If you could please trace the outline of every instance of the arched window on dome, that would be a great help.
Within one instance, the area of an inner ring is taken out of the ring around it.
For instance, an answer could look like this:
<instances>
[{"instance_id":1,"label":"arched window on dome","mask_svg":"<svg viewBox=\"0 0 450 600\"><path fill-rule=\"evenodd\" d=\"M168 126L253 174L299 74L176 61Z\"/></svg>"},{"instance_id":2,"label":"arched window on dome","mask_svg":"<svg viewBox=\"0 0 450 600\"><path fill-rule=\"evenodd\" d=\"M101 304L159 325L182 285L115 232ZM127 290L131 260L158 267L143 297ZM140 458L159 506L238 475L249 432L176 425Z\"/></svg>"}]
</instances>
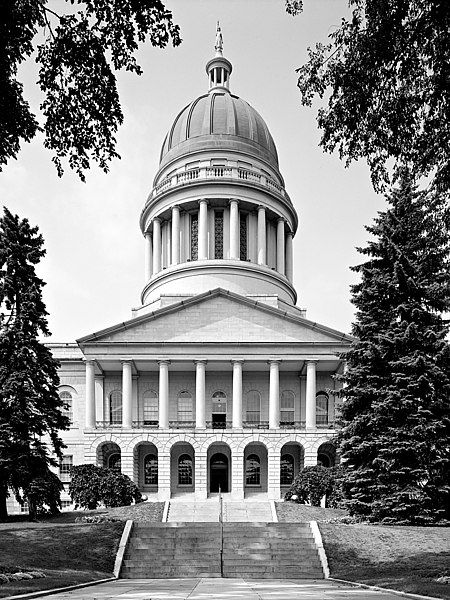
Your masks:
<instances>
[{"instance_id":1,"label":"arched window on dome","mask_svg":"<svg viewBox=\"0 0 450 600\"><path fill-rule=\"evenodd\" d=\"M329 398L327 393L323 391L319 391L316 395L316 424L319 426L326 426L328 423L328 418Z\"/></svg>"},{"instance_id":2,"label":"arched window on dome","mask_svg":"<svg viewBox=\"0 0 450 600\"><path fill-rule=\"evenodd\" d=\"M157 426L159 421L158 395L155 391L151 390L147 390L143 396L143 415L144 425L149 426Z\"/></svg>"},{"instance_id":3,"label":"arched window on dome","mask_svg":"<svg viewBox=\"0 0 450 600\"><path fill-rule=\"evenodd\" d=\"M224 215L223 211L214 210L214 259L223 259L223 231Z\"/></svg>"},{"instance_id":4,"label":"arched window on dome","mask_svg":"<svg viewBox=\"0 0 450 600\"><path fill-rule=\"evenodd\" d=\"M109 420L111 424L122 424L122 394L120 390L115 390L110 393L109 398Z\"/></svg>"},{"instance_id":5,"label":"arched window on dome","mask_svg":"<svg viewBox=\"0 0 450 600\"><path fill-rule=\"evenodd\" d=\"M255 454L250 454L246 460L245 473L246 481L246 485L255 485L259 486L261 479L261 473L260 458Z\"/></svg>"},{"instance_id":6,"label":"arched window on dome","mask_svg":"<svg viewBox=\"0 0 450 600\"><path fill-rule=\"evenodd\" d=\"M248 257L248 238L247 231L248 215L246 214L240 213L240 260L246 261Z\"/></svg>"},{"instance_id":7,"label":"arched window on dome","mask_svg":"<svg viewBox=\"0 0 450 600\"><path fill-rule=\"evenodd\" d=\"M158 485L158 457L154 454L148 454L144 460L144 485Z\"/></svg>"},{"instance_id":8,"label":"arched window on dome","mask_svg":"<svg viewBox=\"0 0 450 600\"><path fill-rule=\"evenodd\" d=\"M178 422L185 423L185 424L193 422L193 402L192 395L187 391L181 391L178 396L177 417Z\"/></svg>"},{"instance_id":9,"label":"arched window on dome","mask_svg":"<svg viewBox=\"0 0 450 600\"><path fill-rule=\"evenodd\" d=\"M191 457L187 454L182 454L178 460L178 485L192 485L193 481L193 462Z\"/></svg>"},{"instance_id":10,"label":"arched window on dome","mask_svg":"<svg viewBox=\"0 0 450 600\"><path fill-rule=\"evenodd\" d=\"M280 468L280 485L284 486L291 485L294 479L294 457L290 454L285 454L281 457Z\"/></svg>"},{"instance_id":11,"label":"arched window on dome","mask_svg":"<svg viewBox=\"0 0 450 600\"><path fill-rule=\"evenodd\" d=\"M191 218L190 225L190 259L193 261L198 259L198 213L191 215L190 220Z\"/></svg>"},{"instance_id":12,"label":"arched window on dome","mask_svg":"<svg viewBox=\"0 0 450 600\"><path fill-rule=\"evenodd\" d=\"M73 401L72 394L68 391L64 390L64 391L59 392L59 396L61 400L62 400L64 404L62 408L62 414L70 419L70 424L73 424Z\"/></svg>"},{"instance_id":13,"label":"arched window on dome","mask_svg":"<svg viewBox=\"0 0 450 600\"><path fill-rule=\"evenodd\" d=\"M260 420L261 404L261 396L259 392L255 390L252 390L247 393L246 398L246 422L252 424L259 424Z\"/></svg>"}]
</instances>

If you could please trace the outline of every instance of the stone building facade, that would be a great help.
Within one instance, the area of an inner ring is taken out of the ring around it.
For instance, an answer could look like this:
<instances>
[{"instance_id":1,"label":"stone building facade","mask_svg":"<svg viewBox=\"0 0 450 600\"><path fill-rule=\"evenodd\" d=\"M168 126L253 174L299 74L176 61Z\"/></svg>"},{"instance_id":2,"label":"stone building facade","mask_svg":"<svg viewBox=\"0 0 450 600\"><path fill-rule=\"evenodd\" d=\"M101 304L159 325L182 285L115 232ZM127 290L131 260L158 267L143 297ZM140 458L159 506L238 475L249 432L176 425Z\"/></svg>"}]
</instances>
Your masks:
<instances>
[{"instance_id":1,"label":"stone building facade","mask_svg":"<svg viewBox=\"0 0 450 600\"><path fill-rule=\"evenodd\" d=\"M61 392L72 420L72 428L63 434L67 447L60 474L67 481L70 464L93 463L120 469L132 478L150 499L165 499L188 493L202 499L221 490L236 499L264 493L271 499L279 499L301 467L319 462L331 466L336 458L332 441L339 405L331 392L337 384L333 376L344 368L339 354L349 348L350 336L305 319L305 312L296 307L297 295L292 283L293 243L299 220L279 169L276 148L267 126L256 110L229 90L232 67L218 46L215 57L206 65L209 90L185 107L175 119L163 143L160 165L139 220L145 243L145 282L139 307L133 310L131 319L78 340L76 344L54 344L51 349L60 361Z\"/></svg>"}]
</instances>

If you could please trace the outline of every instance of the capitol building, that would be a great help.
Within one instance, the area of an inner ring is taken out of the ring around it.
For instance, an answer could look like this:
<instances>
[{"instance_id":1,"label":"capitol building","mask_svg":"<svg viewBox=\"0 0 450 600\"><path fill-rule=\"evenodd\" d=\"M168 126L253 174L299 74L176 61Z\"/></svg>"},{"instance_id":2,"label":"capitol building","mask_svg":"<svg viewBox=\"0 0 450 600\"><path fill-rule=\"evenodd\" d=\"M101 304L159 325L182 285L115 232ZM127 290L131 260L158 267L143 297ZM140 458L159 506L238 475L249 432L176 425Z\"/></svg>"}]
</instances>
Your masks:
<instances>
[{"instance_id":1,"label":"capitol building","mask_svg":"<svg viewBox=\"0 0 450 600\"><path fill-rule=\"evenodd\" d=\"M269 499L280 499L303 465L334 465L337 457L333 441L339 400L330 392L340 385L334 376L344 370L340 353L347 351L352 337L307 319L304 310L299 309L293 282L293 257L299 219L279 168L276 146L266 123L254 108L233 93L231 82L232 65L223 55L220 30L214 56L206 65L206 91L183 108L175 118L162 144L159 167L138 219L145 243L145 282L141 295L141 305L133 310L131 318L67 344L49 344L60 363L60 392L73 425L62 436L67 446L60 468L61 480L69 482L71 465L90 463L118 469L130 477L150 500L164 500L185 494L201 500L220 490L236 500L262 494Z\"/></svg>"}]
</instances>

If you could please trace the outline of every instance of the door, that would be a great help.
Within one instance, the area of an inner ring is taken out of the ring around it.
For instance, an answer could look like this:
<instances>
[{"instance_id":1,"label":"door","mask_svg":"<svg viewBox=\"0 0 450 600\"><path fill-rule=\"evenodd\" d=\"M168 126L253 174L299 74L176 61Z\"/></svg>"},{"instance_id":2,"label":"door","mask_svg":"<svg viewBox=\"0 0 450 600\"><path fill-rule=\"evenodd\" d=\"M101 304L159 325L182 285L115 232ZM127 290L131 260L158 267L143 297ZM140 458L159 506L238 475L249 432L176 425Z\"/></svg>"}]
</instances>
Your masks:
<instances>
[{"instance_id":1,"label":"door","mask_svg":"<svg viewBox=\"0 0 450 600\"><path fill-rule=\"evenodd\" d=\"M215 493L219 492L219 487L221 492L228 492L228 457L222 453L215 453L210 460L210 492Z\"/></svg>"}]
</instances>

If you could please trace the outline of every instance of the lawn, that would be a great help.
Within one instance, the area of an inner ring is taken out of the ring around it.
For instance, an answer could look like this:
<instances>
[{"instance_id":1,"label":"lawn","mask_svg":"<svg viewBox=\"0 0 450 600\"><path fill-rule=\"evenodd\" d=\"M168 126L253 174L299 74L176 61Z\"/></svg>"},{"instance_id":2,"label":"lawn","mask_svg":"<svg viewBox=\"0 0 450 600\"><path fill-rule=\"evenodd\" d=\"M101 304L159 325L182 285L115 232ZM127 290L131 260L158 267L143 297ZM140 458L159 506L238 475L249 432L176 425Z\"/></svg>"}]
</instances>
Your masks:
<instances>
[{"instance_id":1,"label":"lawn","mask_svg":"<svg viewBox=\"0 0 450 600\"><path fill-rule=\"evenodd\" d=\"M349 525L321 522L319 526L328 560L332 577L373 585L390 588L405 592L450 599L450 584L439 584L433 580L442 575L450 575L450 529L441 527L420 527L365 525L361 524Z\"/></svg>"},{"instance_id":2,"label":"lawn","mask_svg":"<svg viewBox=\"0 0 450 600\"><path fill-rule=\"evenodd\" d=\"M310 506L299 504L292 502L276 502L276 510L279 522L308 522L312 520L319 522L345 516L348 514L345 510Z\"/></svg>"},{"instance_id":3,"label":"lawn","mask_svg":"<svg viewBox=\"0 0 450 600\"><path fill-rule=\"evenodd\" d=\"M111 577L118 545L126 519L144 522L161 522L164 503L143 503L134 506L122 507L92 511L82 511L64 512L55 517L45 519L38 523L26 521L24 516L12 517L6 522L0 524L0 573L39 570L47 577L40 579L22 580L0 584L0 597L62 587ZM74 522L81 516L102 516L118 519L118 522L86 523Z\"/></svg>"}]
</instances>

